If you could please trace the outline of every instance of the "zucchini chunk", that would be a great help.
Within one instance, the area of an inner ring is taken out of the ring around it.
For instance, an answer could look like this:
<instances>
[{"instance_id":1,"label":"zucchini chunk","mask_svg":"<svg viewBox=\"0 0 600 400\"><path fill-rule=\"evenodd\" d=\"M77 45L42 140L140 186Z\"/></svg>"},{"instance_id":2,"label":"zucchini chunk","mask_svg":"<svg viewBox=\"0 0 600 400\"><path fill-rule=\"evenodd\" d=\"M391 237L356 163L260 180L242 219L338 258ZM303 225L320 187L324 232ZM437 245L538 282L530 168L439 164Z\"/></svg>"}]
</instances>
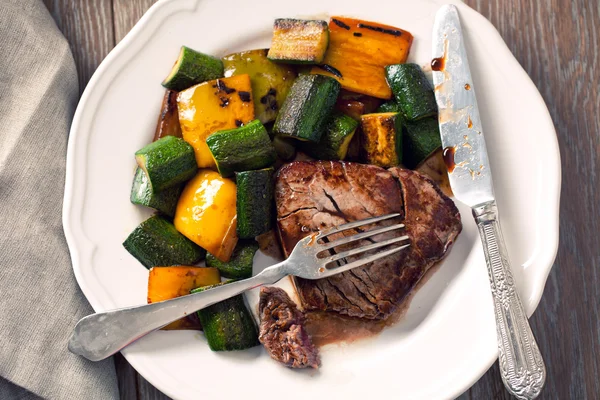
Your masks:
<instances>
[{"instance_id":1,"label":"zucchini chunk","mask_svg":"<svg viewBox=\"0 0 600 400\"><path fill-rule=\"evenodd\" d=\"M243 296L241 294L205 308L197 312L210 348L213 351L222 351L243 350L259 345L257 328L253 318L245 303ZM201 287L193 290L190 293L196 293L214 287L214 286Z\"/></svg>"},{"instance_id":2,"label":"zucchini chunk","mask_svg":"<svg viewBox=\"0 0 600 400\"><path fill-rule=\"evenodd\" d=\"M131 203L152 208L172 218L173 218L179 196L184 186L181 185L165 189L159 192L153 192L150 183L146 174L142 169L138 167L135 174L130 197Z\"/></svg>"},{"instance_id":3,"label":"zucchini chunk","mask_svg":"<svg viewBox=\"0 0 600 400\"><path fill-rule=\"evenodd\" d=\"M333 113L329 121L325 132L322 136L320 142L317 144L309 142L301 142L300 145L303 152L314 158L322 160L344 160L347 154L348 148L358 126L358 122L353 118L338 111Z\"/></svg>"},{"instance_id":4,"label":"zucchini chunk","mask_svg":"<svg viewBox=\"0 0 600 400\"><path fill-rule=\"evenodd\" d=\"M219 271L215 268L207 268L192 266L162 266L160 267L154 267L149 271L147 300L148 304L159 302L182 296L188 295L192 289L202 286L212 285L220 283L220 276ZM197 314L193 313L185 317L171 323L160 329L169 330L181 330L185 329L198 330L202 329Z\"/></svg>"},{"instance_id":5,"label":"zucchini chunk","mask_svg":"<svg viewBox=\"0 0 600 400\"><path fill-rule=\"evenodd\" d=\"M159 192L171 187L176 186L188 180L195 175L197 168L193 148L182 139L171 136L167 136L146 146L135 153L136 160L140 168L146 173L153 192Z\"/></svg>"},{"instance_id":6,"label":"zucchini chunk","mask_svg":"<svg viewBox=\"0 0 600 400\"><path fill-rule=\"evenodd\" d=\"M219 173L224 177L228 177L232 175L236 172L259 169L272 165L276 159L276 154L273 145L265 128L258 119L236 129L220 131L208 137L206 142L217 165Z\"/></svg>"},{"instance_id":7,"label":"zucchini chunk","mask_svg":"<svg viewBox=\"0 0 600 400\"><path fill-rule=\"evenodd\" d=\"M278 158L284 161L289 161L293 159L296 155L296 149L290 139L279 136L275 136L273 140L273 145L277 154Z\"/></svg>"},{"instance_id":8,"label":"zucchini chunk","mask_svg":"<svg viewBox=\"0 0 600 400\"><path fill-rule=\"evenodd\" d=\"M296 76L294 69L289 66L272 62L267 57L268 49L260 49L231 54L222 58L224 66L224 73L225 77L247 74L250 76L254 105L255 116L264 124L275 120L279 110L291 87Z\"/></svg>"},{"instance_id":9,"label":"zucchini chunk","mask_svg":"<svg viewBox=\"0 0 600 400\"><path fill-rule=\"evenodd\" d=\"M157 266L185 264L189 265L197 263L205 257L206 251L192 242L176 230L174 226L168 220L161 216L155 215L140 224L127 238L123 243L124 248L143 264L147 269Z\"/></svg>"},{"instance_id":10,"label":"zucchini chunk","mask_svg":"<svg viewBox=\"0 0 600 400\"><path fill-rule=\"evenodd\" d=\"M437 113L437 106L433 88L418 64L398 64L396 65L390 65L385 67L386 78L402 113L408 120L413 121L418 119L432 116Z\"/></svg>"},{"instance_id":11,"label":"zucchini chunk","mask_svg":"<svg viewBox=\"0 0 600 400\"><path fill-rule=\"evenodd\" d=\"M392 93L385 79L384 67L391 64L405 63L413 40L411 33L395 27L357 19L334 16L329 21L330 40L329 47L321 66L313 68L312 73L323 74L338 80L344 89L384 99L392 98Z\"/></svg>"},{"instance_id":12,"label":"zucchini chunk","mask_svg":"<svg viewBox=\"0 0 600 400\"><path fill-rule=\"evenodd\" d=\"M223 262L219 260L210 253L207 254L206 259L207 266L217 268L221 275L226 278L239 279L243 279L250 278L252 275L254 254L258 251L259 247L257 242L253 240L246 240L242 241L239 241L233 253L229 262Z\"/></svg>"},{"instance_id":13,"label":"zucchini chunk","mask_svg":"<svg viewBox=\"0 0 600 400\"><path fill-rule=\"evenodd\" d=\"M442 147L441 147L428 157L415 168L415 170L431 178L448 197L452 197L454 196L450 185L447 166L444 160Z\"/></svg>"},{"instance_id":14,"label":"zucchini chunk","mask_svg":"<svg viewBox=\"0 0 600 400\"><path fill-rule=\"evenodd\" d=\"M335 79L320 75L300 75L296 80L278 115L273 128L275 134L300 140L318 142L325 129L330 114L334 107L341 86Z\"/></svg>"},{"instance_id":15,"label":"zucchini chunk","mask_svg":"<svg viewBox=\"0 0 600 400\"><path fill-rule=\"evenodd\" d=\"M205 249L223 262L229 261L238 239L236 231L237 222L236 213L236 184L231 180L220 176L217 172L206 169L201 169L196 176L186 184L180 197L177 206L174 219L175 228L190 240Z\"/></svg>"},{"instance_id":16,"label":"zucchini chunk","mask_svg":"<svg viewBox=\"0 0 600 400\"><path fill-rule=\"evenodd\" d=\"M271 218L273 206L273 178L274 168L267 168L262 170L252 171L248 171L236 173L237 191L236 207L237 211L237 232L239 237L243 239L249 239L271 230Z\"/></svg>"},{"instance_id":17,"label":"zucchini chunk","mask_svg":"<svg viewBox=\"0 0 600 400\"><path fill-rule=\"evenodd\" d=\"M398 103L394 100L390 100L382 104L377 108L376 112L379 113L396 112L394 113L401 112L401 109Z\"/></svg>"},{"instance_id":18,"label":"zucchini chunk","mask_svg":"<svg viewBox=\"0 0 600 400\"><path fill-rule=\"evenodd\" d=\"M161 111L158 120L153 141L156 141L166 136L174 136L182 139L182 133L178 115L177 104L177 92L170 90L166 90L161 107Z\"/></svg>"},{"instance_id":19,"label":"zucchini chunk","mask_svg":"<svg viewBox=\"0 0 600 400\"><path fill-rule=\"evenodd\" d=\"M197 163L200 168L212 168L216 166L206 143L206 138L217 131L236 128L255 119L253 99L250 78L248 74L244 74L206 82L192 87L179 93L178 98L178 109L183 138L194 148Z\"/></svg>"},{"instance_id":20,"label":"zucchini chunk","mask_svg":"<svg viewBox=\"0 0 600 400\"><path fill-rule=\"evenodd\" d=\"M223 76L223 65L220 59L196 51L182 45L178 58L169 74L162 83L165 88L176 91L180 91L188 88L196 84L219 78Z\"/></svg>"},{"instance_id":21,"label":"zucchini chunk","mask_svg":"<svg viewBox=\"0 0 600 400\"><path fill-rule=\"evenodd\" d=\"M362 133L361 138L361 153L362 157L365 162L385 168L399 165L402 161L402 127L403 121L401 115L397 113L377 113L363 115L361 118Z\"/></svg>"},{"instance_id":22,"label":"zucchini chunk","mask_svg":"<svg viewBox=\"0 0 600 400\"><path fill-rule=\"evenodd\" d=\"M412 122L408 121L404 124L403 141L403 163L407 168L414 169L421 163L442 146L439 129L439 126L437 117L431 117Z\"/></svg>"},{"instance_id":23,"label":"zucchini chunk","mask_svg":"<svg viewBox=\"0 0 600 400\"><path fill-rule=\"evenodd\" d=\"M272 43L267 56L270 60L288 63L309 64L318 64L322 62L325 56L329 41L329 33L327 22L320 20L277 19L274 21Z\"/></svg>"}]
</instances>

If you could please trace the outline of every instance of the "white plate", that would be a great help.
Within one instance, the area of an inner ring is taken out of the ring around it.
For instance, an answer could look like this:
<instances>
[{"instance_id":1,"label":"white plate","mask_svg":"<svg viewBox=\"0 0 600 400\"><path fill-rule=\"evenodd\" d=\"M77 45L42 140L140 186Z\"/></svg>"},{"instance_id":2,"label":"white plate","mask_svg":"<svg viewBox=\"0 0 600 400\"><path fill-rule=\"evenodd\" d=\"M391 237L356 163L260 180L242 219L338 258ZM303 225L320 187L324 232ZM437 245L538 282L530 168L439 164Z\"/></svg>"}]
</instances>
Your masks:
<instances>
[{"instance_id":1,"label":"white plate","mask_svg":"<svg viewBox=\"0 0 600 400\"><path fill-rule=\"evenodd\" d=\"M159 84L170 69L182 44L219 56L235 51L268 46L274 17L321 17L339 14L395 25L415 34L410 60L426 66L431 57L431 33L434 14L443 1L393 0L345 0L259 1L231 0L226 3L207 0L158 1L102 63L87 87L76 112L69 140L64 215L64 227L78 283L96 311L145 303L148 271L124 250L121 244L132 229L150 214L128 202L135 164L133 153L151 140L164 89ZM404 319L375 338L344 346L334 345L322 349L322 367L318 372L289 370L272 361L260 346L248 351L225 354L210 352L201 332L155 332L123 351L126 358L146 379L168 395L180 399L225 397L255 398L284 393L287 399L325 398L363 399L368 398L438 399L455 397L472 385L497 358L496 335L486 268L477 232L468 209L461 206L464 229L447 260L415 296ZM560 160L554 128L541 96L490 23L464 4L455 2L459 7L492 166L502 224L520 294L530 315L538 304L557 249Z\"/></svg>"}]
</instances>

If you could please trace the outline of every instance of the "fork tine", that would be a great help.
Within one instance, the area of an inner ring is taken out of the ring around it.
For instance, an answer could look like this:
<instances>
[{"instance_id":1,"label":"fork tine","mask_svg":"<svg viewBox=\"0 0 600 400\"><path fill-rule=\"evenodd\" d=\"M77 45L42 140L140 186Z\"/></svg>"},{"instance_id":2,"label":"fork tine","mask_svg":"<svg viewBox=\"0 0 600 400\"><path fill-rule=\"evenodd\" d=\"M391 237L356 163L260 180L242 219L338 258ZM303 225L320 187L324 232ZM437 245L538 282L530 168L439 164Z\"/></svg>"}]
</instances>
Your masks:
<instances>
[{"instance_id":1,"label":"fork tine","mask_svg":"<svg viewBox=\"0 0 600 400\"><path fill-rule=\"evenodd\" d=\"M323 278L331 276L360 266L365 264L370 263L387 256L391 255L404 249L410 246L410 243L402 246L398 247L375 254L365 258L363 258L336 268L327 269L319 278Z\"/></svg>"},{"instance_id":2,"label":"fork tine","mask_svg":"<svg viewBox=\"0 0 600 400\"><path fill-rule=\"evenodd\" d=\"M347 251L341 252L331 256L320 259L326 264L344 258L371 250L386 246L395 243L407 240L410 237L404 236L388 239L384 241L375 243L368 245L355 248Z\"/></svg>"},{"instance_id":3,"label":"fork tine","mask_svg":"<svg viewBox=\"0 0 600 400\"><path fill-rule=\"evenodd\" d=\"M321 231L319 238L322 238L335 233L354 228L382 221L387 219L394 218L401 215L398 213L392 213L394 214L389 214L377 217L370 218L341 225L325 230Z\"/></svg>"},{"instance_id":4,"label":"fork tine","mask_svg":"<svg viewBox=\"0 0 600 400\"><path fill-rule=\"evenodd\" d=\"M377 235L383 233L398 229L404 228L406 226L403 224L397 224L363 232L327 243L321 245L323 250L329 249L335 247L356 241L362 239Z\"/></svg>"}]
</instances>

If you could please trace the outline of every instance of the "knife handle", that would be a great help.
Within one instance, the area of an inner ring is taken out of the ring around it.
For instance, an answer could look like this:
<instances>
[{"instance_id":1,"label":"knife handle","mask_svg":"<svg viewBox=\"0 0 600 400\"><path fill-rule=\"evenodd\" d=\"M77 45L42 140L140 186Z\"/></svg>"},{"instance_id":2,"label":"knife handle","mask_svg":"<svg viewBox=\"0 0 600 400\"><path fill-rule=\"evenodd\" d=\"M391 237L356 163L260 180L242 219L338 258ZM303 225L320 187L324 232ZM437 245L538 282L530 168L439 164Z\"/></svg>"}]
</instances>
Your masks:
<instances>
[{"instance_id":1,"label":"knife handle","mask_svg":"<svg viewBox=\"0 0 600 400\"><path fill-rule=\"evenodd\" d=\"M546 376L546 371L542 357L532 332L523 306L521 302L515 285L505 244L498 219L497 204L493 201L473 208L473 214L478 226L484 249L493 299L495 312L499 358L499 363L502 379L509 392L519 399L533 399L537 397L543 387Z\"/></svg>"}]
</instances>

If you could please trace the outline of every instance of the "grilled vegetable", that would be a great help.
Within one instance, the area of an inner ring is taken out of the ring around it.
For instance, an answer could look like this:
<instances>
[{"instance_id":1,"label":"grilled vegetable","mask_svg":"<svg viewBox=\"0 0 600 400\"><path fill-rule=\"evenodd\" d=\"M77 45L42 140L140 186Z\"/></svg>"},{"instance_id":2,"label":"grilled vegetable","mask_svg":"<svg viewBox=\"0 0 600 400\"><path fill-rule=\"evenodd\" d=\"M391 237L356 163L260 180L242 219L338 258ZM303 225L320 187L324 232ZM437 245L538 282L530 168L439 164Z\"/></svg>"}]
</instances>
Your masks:
<instances>
[{"instance_id":1,"label":"grilled vegetable","mask_svg":"<svg viewBox=\"0 0 600 400\"><path fill-rule=\"evenodd\" d=\"M134 204L146 206L157 210L172 218L174 215L178 199L183 187L181 185L165 189L159 192L153 192L150 183L146 174L142 169L138 167L135 174L130 197L130 201Z\"/></svg>"},{"instance_id":2,"label":"grilled vegetable","mask_svg":"<svg viewBox=\"0 0 600 400\"><path fill-rule=\"evenodd\" d=\"M174 226L186 237L209 252L222 261L228 262L237 242L236 225L236 187L233 181L222 177L215 171L202 169L186 185L179 199L174 219Z\"/></svg>"},{"instance_id":3,"label":"grilled vegetable","mask_svg":"<svg viewBox=\"0 0 600 400\"><path fill-rule=\"evenodd\" d=\"M222 58L225 77L248 74L250 77L254 102L255 116L264 124L275 120L277 114L291 87L296 76L296 72L289 66L274 63L267 58L268 49L260 49L231 54Z\"/></svg>"},{"instance_id":4,"label":"grilled vegetable","mask_svg":"<svg viewBox=\"0 0 600 400\"><path fill-rule=\"evenodd\" d=\"M391 100L384 103L377 108L377 113L397 112L401 112L401 110L399 105L395 100Z\"/></svg>"},{"instance_id":5,"label":"grilled vegetable","mask_svg":"<svg viewBox=\"0 0 600 400\"><path fill-rule=\"evenodd\" d=\"M274 134L290 137L297 139L318 142L325 129L328 118L335 104L340 87L339 83L333 79L322 75L300 75L296 80L282 107L274 125Z\"/></svg>"},{"instance_id":6,"label":"grilled vegetable","mask_svg":"<svg viewBox=\"0 0 600 400\"><path fill-rule=\"evenodd\" d=\"M271 220L273 196L273 167L255 171L248 171L236 173L237 191L237 198L236 202L237 214L237 228L238 236L243 239L253 238L271 229Z\"/></svg>"},{"instance_id":7,"label":"grilled vegetable","mask_svg":"<svg viewBox=\"0 0 600 400\"><path fill-rule=\"evenodd\" d=\"M215 167L215 163L206 144L206 138L219 130L232 129L254 120L254 108L249 75L245 74L206 82L183 91L178 94L178 108L183 137L194 149L199 168L208 168Z\"/></svg>"},{"instance_id":8,"label":"grilled vegetable","mask_svg":"<svg viewBox=\"0 0 600 400\"><path fill-rule=\"evenodd\" d=\"M168 76L162 83L165 88L176 91L180 91L188 88L196 84L222 77L223 75L223 65L220 59L196 51L185 46L182 46L177 60Z\"/></svg>"},{"instance_id":9,"label":"grilled vegetable","mask_svg":"<svg viewBox=\"0 0 600 400\"><path fill-rule=\"evenodd\" d=\"M124 248L143 264L147 268L158 266L184 264L194 264L204 258L206 254L205 250L199 247L177 231L173 225L163 217L156 215L141 223L127 238L123 243Z\"/></svg>"},{"instance_id":10,"label":"grilled vegetable","mask_svg":"<svg viewBox=\"0 0 600 400\"><path fill-rule=\"evenodd\" d=\"M310 142L304 142L300 143L301 150L312 157L317 159L326 160L341 160L345 159L348 147L355 133L358 123L355 119L338 111L333 113L329 121L325 132L322 136L320 142L317 144Z\"/></svg>"},{"instance_id":11,"label":"grilled vegetable","mask_svg":"<svg viewBox=\"0 0 600 400\"><path fill-rule=\"evenodd\" d=\"M295 146L291 142L293 140L279 136L276 136L273 140L273 145L278 156L281 160L286 161L292 160L296 155L296 150Z\"/></svg>"},{"instance_id":12,"label":"grilled vegetable","mask_svg":"<svg viewBox=\"0 0 600 400\"><path fill-rule=\"evenodd\" d=\"M431 178L447 196L452 197L453 195L450 185L449 180L447 167L444 161L442 148L439 148L416 167L415 170Z\"/></svg>"},{"instance_id":13,"label":"grilled vegetable","mask_svg":"<svg viewBox=\"0 0 600 400\"><path fill-rule=\"evenodd\" d=\"M245 240L243 241L239 241L235 249L229 262L222 262L209 253L206 255L206 262L207 266L217 268L223 277L237 279L245 279L252 276L253 262L253 258L259 247L257 243L253 240Z\"/></svg>"},{"instance_id":14,"label":"grilled vegetable","mask_svg":"<svg viewBox=\"0 0 600 400\"><path fill-rule=\"evenodd\" d=\"M242 350L253 347L259 344L257 328L250 312L246 307L243 295L236 296L212 305L197 312L210 348L212 351L223 351ZM207 286L190 291L194 293L209 289L214 286Z\"/></svg>"},{"instance_id":15,"label":"grilled vegetable","mask_svg":"<svg viewBox=\"0 0 600 400\"><path fill-rule=\"evenodd\" d=\"M272 43L267 56L270 60L288 63L311 64L318 64L322 62L325 56L329 41L329 30L325 21L317 20L276 19L274 25Z\"/></svg>"},{"instance_id":16,"label":"grilled vegetable","mask_svg":"<svg viewBox=\"0 0 600 400\"><path fill-rule=\"evenodd\" d=\"M182 137L181 127L180 126L177 107L177 92L170 90L166 90L161 107L161 111L158 120L153 141L159 140L161 138L167 136L174 136L180 138Z\"/></svg>"},{"instance_id":17,"label":"grilled vegetable","mask_svg":"<svg viewBox=\"0 0 600 400\"><path fill-rule=\"evenodd\" d=\"M393 92L396 100L404 116L409 120L414 120L435 115L438 112L433 89L419 65L415 64L398 64L386 66L385 70L387 81Z\"/></svg>"},{"instance_id":18,"label":"grilled vegetable","mask_svg":"<svg viewBox=\"0 0 600 400\"><path fill-rule=\"evenodd\" d=\"M167 136L146 146L135 153L136 160L139 166L147 175L153 192L159 192L168 188L176 186L188 180L196 174L197 166L194 157L194 152L192 147L182 139L171 136Z\"/></svg>"},{"instance_id":19,"label":"grilled vegetable","mask_svg":"<svg viewBox=\"0 0 600 400\"><path fill-rule=\"evenodd\" d=\"M431 117L411 122L407 121L404 125L403 140L403 162L406 167L413 169L431 155L432 153L441 148L441 143L438 120L437 117Z\"/></svg>"},{"instance_id":20,"label":"grilled vegetable","mask_svg":"<svg viewBox=\"0 0 600 400\"><path fill-rule=\"evenodd\" d=\"M220 278L219 271L215 268L206 268L191 266L162 266L150 269L148 281L148 291L147 300L148 304L159 302L182 296L188 295L192 289L202 286L212 285L220 283ZM188 329L201 330L200 321L195 313L171 323L161 329L169 330Z\"/></svg>"},{"instance_id":21,"label":"grilled vegetable","mask_svg":"<svg viewBox=\"0 0 600 400\"><path fill-rule=\"evenodd\" d=\"M365 106L362 102L355 100L347 100L339 99L336 105L336 109L356 120L360 122L361 115L365 114Z\"/></svg>"},{"instance_id":22,"label":"grilled vegetable","mask_svg":"<svg viewBox=\"0 0 600 400\"><path fill-rule=\"evenodd\" d=\"M255 120L245 125L235 129L220 131L207 138L206 142L217 165L219 173L224 177L228 177L238 172L263 168L271 165L275 162L276 156L275 150L266 130L259 120Z\"/></svg>"},{"instance_id":23,"label":"grilled vegetable","mask_svg":"<svg viewBox=\"0 0 600 400\"><path fill-rule=\"evenodd\" d=\"M394 27L356 19L339 17L332 17L329 23L330 37L330 43L322 67L314 67L311 72L330 76L338 80L345 89L387 100L393 96L385 78L384 67L388 65L402 63L406 61L412 43L413 37L409 32Z\"/></svg>"},{"instance_id":24,"label":"grilled vegetable","mask_svg":"<svg viewBox=\"0 0 600 400\"><path fill-rule=\"evenodd\" d=\"M365 162L386 168L399 165L402 161L402 117L397 113L377 113L363 115L361 118L362 133L361 138L361 155Z\"/></svg>"}]
</instances>

